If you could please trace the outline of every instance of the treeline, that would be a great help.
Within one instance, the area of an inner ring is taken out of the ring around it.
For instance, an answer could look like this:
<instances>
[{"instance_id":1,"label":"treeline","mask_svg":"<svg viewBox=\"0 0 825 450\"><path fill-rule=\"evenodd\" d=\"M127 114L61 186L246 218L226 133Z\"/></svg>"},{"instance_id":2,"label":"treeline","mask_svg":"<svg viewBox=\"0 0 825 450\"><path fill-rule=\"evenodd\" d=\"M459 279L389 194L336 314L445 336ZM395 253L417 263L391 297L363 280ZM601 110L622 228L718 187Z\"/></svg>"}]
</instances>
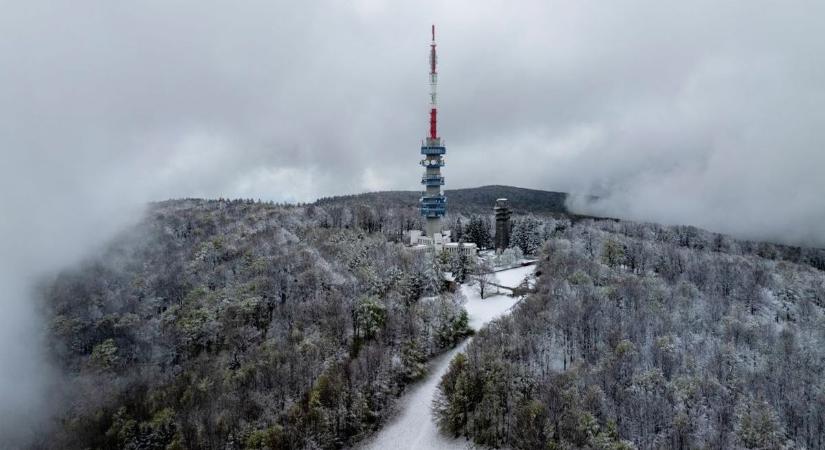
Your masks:
<instances>
[{"instance_id":1,"label":"treeline","mask_svg":"<svg viewBox=\"0 0 825 450\"><path fill-rule=\"evenodd\" d=\"M434 407L441 427L449 433L466 436L485 446L520 448L680 448L794 448L825 449L825 313L825 273L817 269L816 250L782 253L788 247L744 242L690 228L616 222L583 221L554 233L543 249L536 292L520 304L511 315L482 328L465 353L454 360L440 384L440 396Z\"/></svg>"},{"instance_id":2,"label":"treeline","mask_svg":"<svg viewBox=\"0 0 825 450\"><path fill-rule=\"evenodd\" d=\"M466 216L492 214L496 199L501 198L507 198L515 214L563 215L568 213L565 204L567 197L566 193L521 188L509 186L493 185L474 188L458 189L448 189L444 191L448 199L448 209L450 214L458 214ZM371 205L376 207L417 209L420 191L385 191L333 197L320 198L315 204L322 206L336 205L340 206Z\"/></svg>"},{"instance_id":3,"label":"treeline","mask_svg":"<svg viewBox=\"0 0 825 450\"><path fill-rule=\"evenodd\" d=\"M776 261L785 261L807 265L825 272L825 249L821 248L793 246L761 241L739 240L726 235L712 232L691 226L666 226L657 224L607 220L594 221L586 219L586 222L598 228L609 232L621 234L635 239L656 242L663 244L697 250L705 250L735 255L749 255Z\"/></svg>"},{"instance_id":4,"label":"treeline","mask_svg":"<svg viewBox=\"0 0 825 450\"><path fill-rule=\"evenodd\" d=\"M371 233L363 227L334 228L335 212L320 206L281 206L251 201L204 201L191 199L154 204L144 221L118 238L101 254L75 269L62 273L42 291L49 318L49 342L56 365L64 371L63 398L55 398L56 423L36 446L42 448L160 449L191 448L240 449L339 448L350 445L380 427L407 383L422 376L428 359L454 345L469 332L461 296L445 291L440 260L423 253L410 253L380 233Z\"/></svg>"}]
</instances>

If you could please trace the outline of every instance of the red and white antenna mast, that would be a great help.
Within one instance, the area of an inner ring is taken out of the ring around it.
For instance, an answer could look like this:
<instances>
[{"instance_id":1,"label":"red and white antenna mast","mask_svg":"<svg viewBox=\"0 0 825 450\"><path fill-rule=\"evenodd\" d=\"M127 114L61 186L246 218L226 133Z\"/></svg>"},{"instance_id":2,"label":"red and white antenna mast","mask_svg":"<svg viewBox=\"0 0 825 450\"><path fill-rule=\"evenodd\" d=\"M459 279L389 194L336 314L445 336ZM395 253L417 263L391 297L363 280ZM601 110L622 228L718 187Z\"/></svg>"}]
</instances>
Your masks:
<instances>
[{"instance_id":1,"label":"red and white antenna mast","mask_svg":"<svg viewBox=\"0 0 825 450\"><path fill-rule=\"evenodd\" d=\"M435 35L435 27L433 23L432 28L432 38L430 56L430 129L429 138L434 140L438 138L437 131L437 99L436 95L437 85L437 72L436 67L437 61Z\"/></svg>"},{"instance_id":2,"label":"red and white antenna mast","mask_svg":"<svg viewBox=\"0 0 825 450\"><path fill-rule=\"evenodd\" d=\"M425 169L421 182L426 188L419 200L420 213L426 220L426 234L434 245L437 241L437 237L442 231L441 221L446 212L447 200L441 189L445 182L444 178L441 173L441 168L445 165L443 156L447 151L437 131L437 99L436 95L437 81L437 61L435 35L435 26L432 24L432 37L430 53L430 128L428 137L422 142L421 153L425 157L420 162Z\"/></svg>"}]
</instances>

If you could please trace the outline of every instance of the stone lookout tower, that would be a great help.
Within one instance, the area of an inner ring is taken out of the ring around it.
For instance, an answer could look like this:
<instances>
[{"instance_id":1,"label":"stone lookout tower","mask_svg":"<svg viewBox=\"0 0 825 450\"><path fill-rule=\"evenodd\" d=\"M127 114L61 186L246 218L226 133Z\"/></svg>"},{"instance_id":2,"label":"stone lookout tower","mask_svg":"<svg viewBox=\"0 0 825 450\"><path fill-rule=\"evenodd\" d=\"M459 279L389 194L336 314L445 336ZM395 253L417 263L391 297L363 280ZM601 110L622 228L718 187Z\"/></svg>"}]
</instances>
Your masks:
<instances>
[{"instance_id":1,"label":"stone lookout tower","mask_svg":"<svg viewBox=\"0 0 825 450\"><path fill-rule=\"evenodd\" d=\"M497 252L500 252L509 247L510 239L510 221L511 211L507 198L500 198L496 200L494 209L496 225L495 234L495 247Z\"/></svg>"}]
</instances>

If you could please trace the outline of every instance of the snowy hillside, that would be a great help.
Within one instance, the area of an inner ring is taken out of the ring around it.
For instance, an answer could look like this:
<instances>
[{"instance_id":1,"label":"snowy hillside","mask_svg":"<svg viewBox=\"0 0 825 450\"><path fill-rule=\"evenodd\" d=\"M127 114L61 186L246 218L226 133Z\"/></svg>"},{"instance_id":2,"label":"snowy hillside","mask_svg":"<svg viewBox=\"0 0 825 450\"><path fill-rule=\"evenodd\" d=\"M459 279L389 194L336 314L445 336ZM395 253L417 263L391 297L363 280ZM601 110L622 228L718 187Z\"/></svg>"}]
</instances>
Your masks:
<instances>
[{"instance_id":1,"label":"snowy hillside","mask_svg":"<svg viewBox=\"0 0 825 450\"><path fill-rule=\"evenodd\" d=\"M439 386L445 401L438 410L440 425L449 433L466 436L483 445L519 448L720 448L825 448L825 273L810 266L762 257L732 240L707 241L694 234L692 246L682 246L671 229L651 225L583 222L554 234L543 250L536 293L518 305L513 314L484 328L468 347L466 357L456 358Z\"/></svg>"},{"instance_id":2,"label":"snowy hillside","mask_svg":"<svg viewBox=\"0 0 825 450\"><path fill-rule=\"evenodd\" d=\"M640 447L823 446L823 306L825 251L743 241L693 228L532 215L513 217L512 248L494 260L514 262L521 255L539 259L537 289L510 316L481 327L516 301L500 295L479 300L475 291L448 292L443 273L452 272L468 283L489 275L489 269L463 258L411 252L402 245L403 233L419 224L408 208L365 204L277 205L257 202L189 199L152 204L144 219L84 263L42 282L43 308L48 319L47 340L55 367L61 371L62 391L54 397L55 421L42 435L37 448L199 448L246 449L343 448L385 439L399 423L425 424L434 442L453 442L437 433L429 407L437 383L442 383L438 420L443 430L486 444L532 449L541 441L576 447L631 444ZM450 223L455 235L490 243L492 221L488 212ZM533 268L497 272L492 283L509 286ZM473 328L480 330L464 356L456 350ZM427 376L427 367L436 373L408 393L407 387Z\"/></svg>"},{"instance_id":3,"label":"snowy hillside","mask_svg":"<svg viewBox=\"0 0 825 450\"><path fill-rule=\"evenodd\" d=\"M329 225L329 212L322 207L278 206L247 201L181 200L154 205L144 220L79 267L64 272L44 288L43 296L49 320L48 339L55 365L65 373L61 394L53 399L58 416L50 433L41 433L40 448L341 448L371 434L381 426L407 384L421 377L428 360L455 346L470 331L460 297L445 290L440 261L428 254L410 252L381 233Z\"/></svg>"}]
</instances>

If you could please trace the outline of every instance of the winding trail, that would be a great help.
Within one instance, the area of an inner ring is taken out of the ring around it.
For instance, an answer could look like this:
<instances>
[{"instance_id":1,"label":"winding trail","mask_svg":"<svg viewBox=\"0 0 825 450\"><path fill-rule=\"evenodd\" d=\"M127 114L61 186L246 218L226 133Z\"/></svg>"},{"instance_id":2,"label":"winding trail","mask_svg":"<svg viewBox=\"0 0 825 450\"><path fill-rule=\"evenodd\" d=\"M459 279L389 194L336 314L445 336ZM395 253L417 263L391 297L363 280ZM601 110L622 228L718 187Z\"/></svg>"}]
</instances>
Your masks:
<instances>
[{"instance_id":1,"label":"winding trail","mask_svg":"<svg viewBox=\"0 0 825 450\"><path fill-rule=\"evenodd\" d=\"M431 363L430 372L424 380L412 385L400 400L401 412L373 437L365 441L359 448L372 450L391 449L436 449L440 450L472 448L471 443L463 438L456 439L442 434L438 431L431 412L431 404L437 390L437 386L454 356L463 350L472 339L467 339L455 348L436 358ZM465 306L468 313L471 327L477 331L486 323L508 312L519 299L501 295L490 296L482 300L476 290L466 285L461 285L462 292L468 300ZM529 274L533 272L534 266L510 269L496 273L497 283L506 286L516 287Z\"/></svg>"}]
</instances>

